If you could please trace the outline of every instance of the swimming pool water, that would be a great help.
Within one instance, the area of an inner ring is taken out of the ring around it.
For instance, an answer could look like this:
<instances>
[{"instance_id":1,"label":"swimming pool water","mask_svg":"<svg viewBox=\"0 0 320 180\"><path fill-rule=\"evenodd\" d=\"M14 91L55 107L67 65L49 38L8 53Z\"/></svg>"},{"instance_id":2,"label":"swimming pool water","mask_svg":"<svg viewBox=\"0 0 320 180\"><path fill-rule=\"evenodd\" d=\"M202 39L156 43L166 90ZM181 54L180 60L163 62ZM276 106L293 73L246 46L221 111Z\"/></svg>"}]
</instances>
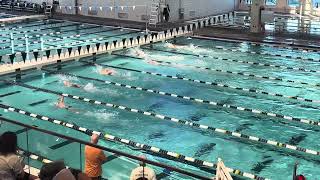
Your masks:
<instances>
[{"instance_id":1,"label":"swimming pool water","mask_svg":"<svg viewBox=\"0 0 320 180\"><path fill-rule=\"evenodd\" d=\"M9 25L4 28L0 29L0 41L2 44L0 51L0 55L10 54L18 52L27 51L26 40L26 36L27 36L29 52L41 49L41 37L43 41L43 49L52 49L74 47L105 41L113 41L113 40L125 38L129 36L133 36L142 33L136 30L122 28L110 27L103 26L91 24L82 24L77 22L54 20L44 20L42 21L35 21L30 23ZM14 49L12 52L12 40L10 40L10 33L13 33L13 39Z\"/></svg>"},{"instance_id":2,"label":"swimming pool water","mask_svg":"<svg viewBox=\"0 0 320 180\"><path fill-rule=\"evenodd\" d=\"M146 60L121 56L125 55L136 56L131 50L118 51L111 55L99 55L96 62L103 65L111 65L123 68L130 68L126 70L116 68L117 73L113 76L103 76L98 74L97 67L83 61L92 61L92 57L82 59L78 62L67 63L63 68L62 72L135 86L186 96L238 106L318 121L320 116L318 112L320 103L311 103L290 99L246 92L176 79L150 75L128 70L132 69L213 82L217 82L244 88L253 88L269 92L320 100L319 87L247 77L197 69L189 66L199 66L269 76L280 77L284 79L298 80L315 84L319 83L318 74L284 69L258 66L214 59L215 56L226 58L314 69L318 69L319 63L295 60L287 58L262 55L256 55L240 52L229 52L213 48L216 46L222 46L235 49L287 54L315 58L320 58L320 54L276 48L251 46L245 43L235 43L198 39L179 38L174 42L182 48L176 49L169 48L167 43L158 43L151 46L145 46L140 49L148 55L148 60L159 60L179 64L175 66L151 63ZM81 101L66 98L66 103L82 112L78 114L55 108L58 96L17 86L2 86L0 94L16 91L22 92L1 98L1 103L32 112L74 123L80 126L114 135L208 161L215 162L218 157L222 158L227 166L238 169L272 179L290 179L294 162L300 162L299 171L309 179L317 179L319 158L314 156L292 152L262 144L242 140L219 134L207 132L165 120L161 120L143 115L97 105L88 104ZM226 108L222 108L202 103L197 103L172 97L104 84L95 81L61 75L49 74L44 71L37 71L22 77L22 82L33 86L133 108L177 118L196 122L201 124L243 133L315 150L320 150L319 144L315 142L319 137L319 128L313 126ZM1 112L2 116L28 123L87 140L86 136L71 130L10 112ZM33 135L38 141L34 142L33 150L51 158L63 156L61 153L71 153L68 158L72 158L72 150L69 145L56 150L49 150L49 146L58 142L51 139ZM194 167L156 157L149 155L150 159L168 163L183 168L208 174ZM112 142L99 141L104 145L139 155L142 153ZM62 80L68 80L81 85L81 89L63 87ZM105 177L118 173L111 172L105 167ZM46 102L33 106L29 104L41 101ZM55 70L54 66L46 69ZM129 170L133 166L126 166Z\"/></svg>"}]
</instances>

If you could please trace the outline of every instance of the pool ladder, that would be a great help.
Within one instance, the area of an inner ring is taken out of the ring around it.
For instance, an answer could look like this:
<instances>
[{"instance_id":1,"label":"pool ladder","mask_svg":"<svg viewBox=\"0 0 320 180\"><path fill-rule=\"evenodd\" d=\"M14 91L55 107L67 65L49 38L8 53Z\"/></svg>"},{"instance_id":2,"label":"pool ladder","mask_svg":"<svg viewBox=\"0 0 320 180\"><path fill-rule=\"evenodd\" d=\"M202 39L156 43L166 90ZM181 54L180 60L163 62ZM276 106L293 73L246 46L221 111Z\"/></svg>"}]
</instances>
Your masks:
<instances>
[{"instance_id":1,"label":"pool ladder","mask_svg":"<svg viewBox=\"0 0 320 180\"><path fill-rule=\"evenodd\" d=\"M49 16L52 16L52 5L46 5L45 14Z\"/></svg>"},{"instance_id":2,"label":"pool ladder","mask_svg":"<svg viewBox=\"0 0 320 180\"><path fill-rule=\"evenodd\" d=\"M151 5L149 19L149 25L151 25L156 26L159 21L159 19L161 15L161 7L165 5L165 1L163 0L153 0Z\"/></svg>"}]
</instances>

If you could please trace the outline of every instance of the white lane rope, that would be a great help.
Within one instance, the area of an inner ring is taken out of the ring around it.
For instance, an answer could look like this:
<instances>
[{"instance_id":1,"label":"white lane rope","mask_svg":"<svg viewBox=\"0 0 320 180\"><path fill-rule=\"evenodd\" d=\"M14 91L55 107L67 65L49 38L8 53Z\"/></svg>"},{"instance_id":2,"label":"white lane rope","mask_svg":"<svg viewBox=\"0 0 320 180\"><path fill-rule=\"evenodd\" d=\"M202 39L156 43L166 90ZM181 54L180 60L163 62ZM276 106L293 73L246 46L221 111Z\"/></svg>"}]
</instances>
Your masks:
<instances>
[{"instance_id":1,"label":"white lane rope","mask_svg":"<svg viewBox=\"0 0 320 180\"><path fill-rule=\"evenodd\" d=\"M244 139L253 142L269 145L274 147L283 148L292 151L296 152L300 152L318 157L320 154L320 152L314 150L296 146L276 141L249 135L244 134L223 129L205 125L200 124L185 120L183 120L155 113L127 107L125 106L104 102L99 101L83 97L58 92L46 89L35 87L28 85L20 83L11 82L5 81L9 83L30 89L32 89L48 93L66 97L76 100L85 102L91 104L112 108L139 114L146 116L152 117L166 121L170 121L179 124L202 130L220 134L227 136L229 136L240 139Z\"/></svg>"},{"instance_id":2,"label":"white lane rope","mask_svg":"<svg viewBox=\"0 0 320 180\"><path fill-rule=\"evenodd\" d=\"M65 121L55 119L50 117L44 116L34 113L33 113L20 109L11 106L0 104L0 108L34 118L42 121L46 121L51 123L69 128L86 134L90 136L94 134L98 134L100 138L104 138L108 141L117 142L129 146L145 150L151 153L154 153L160 155L160 157L165 157L173 159L190 164L197 167L201 167L216 168L217 166L216 164L186 156L182 154L165 150L160 148L144 144L135 142L130 140L121 138L113 135L92 130L82 127L76 125ZM233 174L241 176L252 179L261 180L266 180L265 178L238 170L236 169L228 168L229 172L233 173ZM48 160L44 158L39 156L35 156L34 159L38 159L47 162Z\"/></svg>"}]
</instances>

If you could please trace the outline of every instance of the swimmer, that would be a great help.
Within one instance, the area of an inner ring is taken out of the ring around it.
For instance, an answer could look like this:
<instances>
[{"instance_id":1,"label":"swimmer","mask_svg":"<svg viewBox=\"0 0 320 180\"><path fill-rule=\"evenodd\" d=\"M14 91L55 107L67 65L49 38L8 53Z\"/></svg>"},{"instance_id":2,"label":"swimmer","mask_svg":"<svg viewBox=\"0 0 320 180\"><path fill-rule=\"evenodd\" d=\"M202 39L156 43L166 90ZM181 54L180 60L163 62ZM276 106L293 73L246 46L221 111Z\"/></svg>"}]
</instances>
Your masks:
<instances>
[{"instance_id":1,"label":"swimmer","mask_svg":"<svg viewBox=\"0 0 320 180\"><path fill-rule=\"evenodd\" d=\"M56 102L56 107L60 109L65 109L71 112L78 114L80 113L80 111L75 109L72 109L71 106L66 106L64 100L64 96L60 96L60 97L57 103Z\"/></svg>"},{"instance_id":2,"label":"swimmer","mask_svg":"<svg viewBox=\"0 0 320 180\"><path fill-rule=\"evenodd\" d=\"M117 71L110 69L106 69L104 68L100 70L99 73L99 74L104 75L111 75L111 76L115 74L116 72Z\"/></svg>"},{"instance_id":3,"label":"swimmer","mask_svg":"<svg viewBox=\"0 0 320 180\"><path fill-rule=\"evenodd\" d=\"M170 43L168 43L167 46L168 48L175 49L179 49L184 48L182 46L178 46L174 44Z\"/></svg>"},{"instance_id":4,"label":"swimmer","mask_svg":"<svg viewBox=\"0 0 320 180\"><path fill-rule=\"evenodd\" d=\"M141 58L145 58L146 56L146 55L142 50L138 49L134 49L134 54L139 57Z\"/></svg>"},{"instance_id":5,"label":"swimmer","mask_svg":"<svg viewBox=\"0 0 320 180\"><path fill-rule=\"evenodd\" d=\"M60 96L60 97L57 103L56 102L56 107L60 108L61 109L65 109L69 108L65 105L64 100L64 96Z\"/></svg>"},{"instance_id":6,"label":"swimmer","mask_svg":"<svg viewBox=\"0 0 320 180\"><path fill-rule=\"evenodd\" d=\"M147 60L147 63L153 65L158 65L160 64L156 61L154 60Z\"/></svg>"},{"instance_id":7,"label":"swimmer","mask_svg":"<svg viewBox=\"0 0 320 180\"><path fill-rule=\"evenodd\" d=\"M70 82L70 81L64 80L66 81L63 81L64 86L68 87L81 88L81 86L77 84L73 83Z\"/></svg>"},{"instance_id":8,"label":"swimmer","mask_svg":"<svg viewBox=\"0 0 320 180\"><path fill-rule=\"evenodd\" d=\"M97 64L94 65L97 67L97 72L101 75L111 75L111 76L116 74L117 72L116 71L111 69L103 68L99 65Z\"/></svg>"}]
</instances>

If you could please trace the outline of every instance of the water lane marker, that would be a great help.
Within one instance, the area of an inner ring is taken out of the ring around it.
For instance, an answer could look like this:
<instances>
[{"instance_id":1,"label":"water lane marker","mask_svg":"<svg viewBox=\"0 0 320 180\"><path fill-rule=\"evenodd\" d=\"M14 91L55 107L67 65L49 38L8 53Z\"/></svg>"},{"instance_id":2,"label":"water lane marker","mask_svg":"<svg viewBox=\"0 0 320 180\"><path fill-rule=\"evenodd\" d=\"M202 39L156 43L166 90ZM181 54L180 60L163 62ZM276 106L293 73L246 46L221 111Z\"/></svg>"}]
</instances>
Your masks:
<instances>
[{"instance_id":1,"label":"water lane marker","mask_svg":"<svg viewBox=\"0 0 320 180\"><path fill-rule=\"evenodd\" d=\"M299 71L316 73L320 73L320 71L316 70L312 70L299 67L293 67L281 65L272 64L268 63L263 63L251 61L247 61L234 59L230 59L217 56L202 55L198 55L190 53L184 53L172 51L156 49L154 48L147 48L143 47L143 49L146 49L155 51L159 51L164 52L177 54L186 55L197 57L204 57L223 61L240 63L245 64L268 67L285 69L290 70L294 70Z\"/></svg>"},{"instance_id":2,"label":"water lane marker","mask_svg":"<svg viewBox=\"0 0 320 180\"><path fill-rule=\"evenodd\" d=\"M252 93L265 95L268 96L278 97L290 99L300 101L306 102L319 103L320 101L316 100L309 99L296 96L290 96L277 93L262 91L251 88L244 88L238 87L231 85L224 84L213 82L206 81L188 78L184 77L180 77L169 75L158 73L146 71L138 70L129 68L125 68L111 65L107 65L99 63L94 63L86 61L78 61L81 62L95 64L99 65L100 66L108 67L116 69L118 69L135 72L145 74L173 79L187 81L197 83L214 86L217 87L230 89L244 92L252 94Z\"/></svg>"},{"instance_id":3,"label":"water lane marker","mask_svg":"<svg viewBox=\"0 0 320 180\"><path fill-rule=\"evenodd\" d=\"M296 85L298 85L298 84L311 86L320 87L320 84L314 84L306 82L293 80L285 79L284 79L280 77L275 77L259 75L255 74L251 74L246 72L239 72L231 71L227 70L217 69L206 67L194 65L189 65L176 63L172 62L157 60L152 59L151 61L154 61L161 64L162 65L176 65L176 67L188 67L202 70L219 72L220 73L224 73L237 75L249 77L253 78L257 78L271 80L283 82L288 83L292 83ZM122 56L131 58L144 60L144 58L141 58L127 55L117 54L113 53L113 55Z\"/></svg>"},{"instance_id":4,"label":"water lane marker","mask_svg":"<svg viewBox=\"0 0 320 180\"><path fill-rule=\"evenodd\" d=\"M250 141L250 142L254 142L274 146L272 147L283 148L292 151L296 152L300 152L311 155L319 156L320 152L313 150L292 145L275 141L248 135L223 129L217 128L210 126L200 124L185 120L183 120L155 113L127 107L122 105L118 105L106 102L103 102L83 97L68 94L41 88L35 87L28 85L20 83L12 83L12 84L30 89L37 89L40 91L48 93L66 97L76 100L85 102L91 104L98 105L130 112L144 115L167 121L169 121L194 128L202 130L220 134ZM317 122L318 126L320 124ZM9 111L14 111L14 109L12 110ZM32 115L35 116L37 115Z\"/></svg>"},{"instance_id":5,"label":"water lane marker","mask_svg":"<svg viewBox=\"0 0 320 180\"><path fill-rule=\"evenodd\" d=\"M59 120L45 116L40 115L35 113L33 113L20 109L11 106L0 104L0 108L5 109L9 111L25 115L39 120L46 121L52 123L72 129L86 134L90 136L96 134L108 141L116 141L116 142L148 151L148 152L157 154L161 156L169 157L178 161L187 163L199 168L200 167L216 168L217 166L216 164L186 156L178 153L172 152L152 146L135 142L130 140L114 136L110 134L104 133L106 134L96 131L95 131L82 127L76 125L65 121ZM238 170L236 169L228 168L229 172L233 173L233 174L245 177L252 179L261 180L266 180L265 178Z\"/></svg>"},{"instance_id":6,"label":"water lane marker","mask_svg":"<svg viewBox=\"0 0 320 180\"><path fill-rule=\"evenodd\" d=\"M145 92L158 94L163 96L167 96L171 97L185 100L190 101L197 103L206 104L219 107L240 111L267 116L284 120L289 121L297 122L314 126L319 126L320 128L320 122L316 121L299 118L294 117L270 112L263 111L258 109L254 109L238 106L211 101L193 97L180 95L156 90L144 88L143 87L135 86L104 80L76 75L69 73L63 73L50 71L46 70L47 72L55 74L59 74L69 76L76 77L82 79L90 80L106 84L129 89L132 89Z\"/></svg>"}]
</instances>

